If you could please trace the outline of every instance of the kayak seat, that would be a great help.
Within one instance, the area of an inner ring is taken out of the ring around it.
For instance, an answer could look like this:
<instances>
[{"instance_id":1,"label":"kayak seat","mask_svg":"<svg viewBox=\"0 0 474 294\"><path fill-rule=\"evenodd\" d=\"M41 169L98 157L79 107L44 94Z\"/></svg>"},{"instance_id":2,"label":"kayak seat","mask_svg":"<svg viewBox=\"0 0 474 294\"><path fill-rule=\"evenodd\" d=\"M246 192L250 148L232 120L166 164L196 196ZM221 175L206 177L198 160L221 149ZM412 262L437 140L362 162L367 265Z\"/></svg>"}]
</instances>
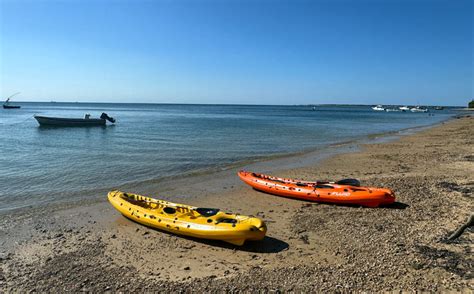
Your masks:
<instances>
[{"instance_id":1,"label":"kayak seat","mask_svg":"<svg viewBox=\"0 0 474 294\"><path fill-rule=\"evenodd\" d=\"M220 210L219 209L211 208L196 208L195 211L199 213L201 215L205 217L208 217L216 215Z\"/></svg>"},{"instance_id":2,"label":"kayak seat","mask_svg":"<svg viewBox=\"0 0 474 294\"><path fill-rule=\"evenodd\" d=\"M165 207L163 210L164 212L168 214L172 214L176 213L176 209L171 207Z\"/></svg>"}]
</instances>

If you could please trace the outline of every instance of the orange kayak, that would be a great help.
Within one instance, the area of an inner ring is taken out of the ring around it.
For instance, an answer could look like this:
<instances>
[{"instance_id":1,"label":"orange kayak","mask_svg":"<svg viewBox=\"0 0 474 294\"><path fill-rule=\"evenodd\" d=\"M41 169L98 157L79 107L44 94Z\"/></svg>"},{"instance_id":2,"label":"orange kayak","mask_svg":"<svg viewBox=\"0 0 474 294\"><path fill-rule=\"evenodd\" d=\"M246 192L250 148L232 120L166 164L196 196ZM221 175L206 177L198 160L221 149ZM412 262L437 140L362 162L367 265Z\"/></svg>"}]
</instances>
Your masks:
<instances>
[{"instance_id":1,"label":"orange kayak","mask_svg":"<svg viewBox=\"0 0 474 294\"><path fill-rule=\"evenodd\" d=\"M395 195L391 190L383 188L367 187L360 187L358 181L353 179L349 179L336 182L321 182L301 181L276 177L267 175L244 171L240 171L238 174L241 180L255 189L264 192L280 196L318 202L349 205L358 205L368 207L377 207L395 202Z\"/></svg>"}]
</instances>

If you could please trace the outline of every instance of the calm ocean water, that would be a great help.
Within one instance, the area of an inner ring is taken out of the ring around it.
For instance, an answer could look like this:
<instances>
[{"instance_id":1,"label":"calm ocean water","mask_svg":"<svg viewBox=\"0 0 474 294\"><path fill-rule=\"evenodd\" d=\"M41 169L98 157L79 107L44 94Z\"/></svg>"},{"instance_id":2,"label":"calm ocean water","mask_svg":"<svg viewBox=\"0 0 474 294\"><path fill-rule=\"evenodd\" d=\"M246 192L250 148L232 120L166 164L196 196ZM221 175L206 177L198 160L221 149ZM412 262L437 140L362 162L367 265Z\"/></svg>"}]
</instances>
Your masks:
<instances>
[{"instance_id":1,"label":"calm ocean water","mask_svg":"<svg viewBox=\"0 0 474 294\"><path fill-rule=\"evenodd\" d=\"M18 110L0 110L0 211L41 203L47 203L66 199L70 192L88 191L100 187L108 188L123 184L221 168L237 162L262 158L270 155L290 153L319 148L335 143L362 138L368 135L433 124L453 116L456 112L452 110L432 111L434 116L425 113L379 112L372 111L369 106L319 106L315 112L309 106L261 106L215 105L126 104L64 103L19 103L23 107ZM40 128L33 118L34 114L69 117L83 117L86 112L97 118L103 111L118 120L114 126L87 128Z\"/></svg>"}]
</instances>

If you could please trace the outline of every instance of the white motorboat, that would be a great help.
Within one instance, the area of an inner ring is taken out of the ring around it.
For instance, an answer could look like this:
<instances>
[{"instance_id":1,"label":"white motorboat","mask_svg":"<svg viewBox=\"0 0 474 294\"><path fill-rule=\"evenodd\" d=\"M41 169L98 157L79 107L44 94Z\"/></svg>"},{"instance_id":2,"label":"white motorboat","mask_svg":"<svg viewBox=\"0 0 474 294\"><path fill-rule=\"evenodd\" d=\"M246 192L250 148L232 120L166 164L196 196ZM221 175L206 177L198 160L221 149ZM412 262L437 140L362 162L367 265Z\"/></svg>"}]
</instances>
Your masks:
<instances>
[{"instance_id":1,"label":"white motorboat","mask_svg":"<svg viewBox=\"0 0 474 294\"><path fill-rule=\"evenodd\" d=\"M371 107L374 111L385 111L385 108L381 105L378 105Z\"/></svg>"},{"instance_id":2,"label":"white motorboat","mask_svg":"<svg viewBox=\"0 0 474 294\"><path fill-rule=\"evenodd\" d=\"M412 112L424 112L422 113L428 112L428 109L426 108L422 108L418 106L414 107L409 110Z\"/></svg>"},{"instance_id":3,"label":"white motorboat","mask_svg":"<svg viewBox=\"0 0 474 294\"><path fill-rule=\"evenodd\" d=\"M402 106L398 108L402 111L408 111L411 109L407 106Z\"/></svg>"},{"instance_id":4,"label":"white motorboat","mask_svg":"<svg viewBox=\"0 0 474 294\"><path fill-rule=\"evenodd\" d=\"M41 116L35 115L34 118L39 122L40 126L57 127L79 127L102 126L106 126L106 120L112 123L115 123L115 118L109 117L106 113L102 113L101 118L90 118L90 114L85 114L85 118L71 118L53 117Z\"/></svg>"}]
</instances>

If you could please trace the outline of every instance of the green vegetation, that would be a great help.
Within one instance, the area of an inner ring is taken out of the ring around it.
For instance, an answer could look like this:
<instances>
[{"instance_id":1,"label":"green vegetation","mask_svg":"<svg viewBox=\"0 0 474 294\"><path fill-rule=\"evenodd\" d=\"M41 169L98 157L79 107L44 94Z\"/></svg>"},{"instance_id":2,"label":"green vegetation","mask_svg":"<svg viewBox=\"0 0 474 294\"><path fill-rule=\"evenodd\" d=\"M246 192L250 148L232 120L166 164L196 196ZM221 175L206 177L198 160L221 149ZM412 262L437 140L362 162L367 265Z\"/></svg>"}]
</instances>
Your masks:
<instances>
[{"instance_id":1,"label":"green vegetation","mask_svg":"<svg viewBox=\"0 0 474 294\"><path fill-rule=\"evenodd\" d=\"M474 108L474 100L471 100L471 102L469 102L468 107L470 108Z\"/></svg>"}]
</instances>

